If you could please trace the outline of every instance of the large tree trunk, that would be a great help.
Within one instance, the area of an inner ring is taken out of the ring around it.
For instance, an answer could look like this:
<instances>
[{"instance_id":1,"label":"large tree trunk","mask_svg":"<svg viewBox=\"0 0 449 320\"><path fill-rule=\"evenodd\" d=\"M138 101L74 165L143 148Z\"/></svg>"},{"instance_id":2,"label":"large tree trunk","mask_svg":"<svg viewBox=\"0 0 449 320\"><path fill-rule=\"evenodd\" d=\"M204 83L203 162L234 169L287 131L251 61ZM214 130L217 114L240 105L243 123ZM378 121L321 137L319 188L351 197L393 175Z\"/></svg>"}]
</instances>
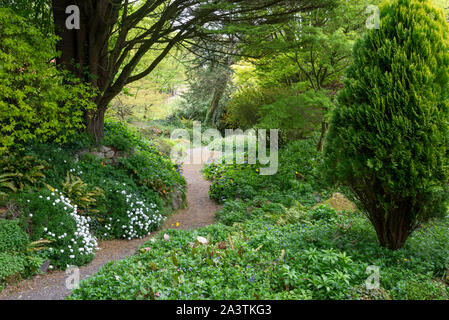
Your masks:
<instances>
[{"instance_id":1,"label":"large tree trunk","mask_svg":"<svg viewBox=\"0 0 449 320\"><path fill-rule=\"evenodd\" d=\"M365 187L364 189L353 190L357 196L361 204L376 232L379 243L382 246L394 250L402 248L416 226L413 222L411 217L411 213L413 209L410 201L406 199L401 200L397 199L395 207L390 207L387 212L379 201L378 195L382 194L380 184L373 184ZM392 203L393 201L389 200L388 202Z\"/></svg>"},{"instance_id":2,"label":"large tree trunk","mask_svg":"<svg viewBox=\"0 0 449 320\"><path fill-rule=\"evenodd\" d=\"M411 232L410 226L404 225L404 217L395 217L391 219L387 219L383 225L379 224L374 226L378 237L379 243L381 246L386 247L392 250L397 250L403 247Z\"/></svg>"},{"instance_id":3,"label":"large tree trunk","mask_svg":"<svg viewBox=\"0 0 449 320\"><path fill-rule=\"evenodd\" d=\"M327 133L329 126L329 124L325 121L322 122L321 133L320 138L317 147L317 151L321 152L323 149L325 137Z\"/></svg>"},{"instance_id":4,"label":"large tree trunk","mask_svg":"<svg viewBox=\"0 0 449 320\"><path fill-rule=\"evenodd\" d=\"M206 116L205 122L207 125L210 121L212 125L213 128L215 126L216 118L217 113L221 99L226 89L228 81L228 77L223 82L216 86L212 100Z\"/></svg>"},{"instance_id":5,"label":"large tree trunk","mask_svg":"<svg viewBox=\"0 0 449 320\"><path fill-rule=\"evenodd\" d=\"M108 104L112 98L103 95L111 82L107 56L108 52L109 36L111 26L118 18L118 10L110 0L96 0L93 6L92 1L80 0L52 0L55 28L56 26L56 33L61 39L57 45L57 50L61 52L61 56L57 60L58 65L71 73L100 92L93 100L97 107L96 110L85 110L84 114L86 129L97 141L101 140L104 135L104 115ZM70 30L66 28L66 20L69 16L66 12L66 8L71 5L77 5L80 9L80 29L74 29Z\"/></svg>"},{"instance_id":6,"label":"large tree trunk","mask_svg":"<svg viewBox=\"0 0 449 320\"><path fill-rule=\"evenodd\" d=\"M217 72L222 72L222 75L217 79L212 100L206 115L205 123L208 124L211 120L212 127L215 127L216 123L216 118L220 103L223 96L231 79L231 71L229 68L233 65L234 61L229 55L226 62L227 68L221 69L220 67ZM232 48L232 42L230 45L230 51Z\"/></svg>"},{"instance_id":7,"label":"large tree trunk","mask_svg":"<svg viewBox=\"0 0 449 320\"><path fill-rule=\"evenodd\" d=\"M92 112L86 112L85 114L85 118L86 128L87 132L97 139L97 141L100 141L104 136L104 120L106 109L107 108L100 108Z\"/></svg>"},{"instance_id":8,"label":"large tree trunk","mask_svg":"<svg viewBox=\"0 0 449 320\"><path fill-rule=\"evenodd\" d=\"M406 205L393 210L393 212L389 214L385 224L385 234L384 232L385 241L389 249L396 250L402 248L412 231L413 227L410 220L410 215L408 206Z\"/></svg>"}]
</instances>

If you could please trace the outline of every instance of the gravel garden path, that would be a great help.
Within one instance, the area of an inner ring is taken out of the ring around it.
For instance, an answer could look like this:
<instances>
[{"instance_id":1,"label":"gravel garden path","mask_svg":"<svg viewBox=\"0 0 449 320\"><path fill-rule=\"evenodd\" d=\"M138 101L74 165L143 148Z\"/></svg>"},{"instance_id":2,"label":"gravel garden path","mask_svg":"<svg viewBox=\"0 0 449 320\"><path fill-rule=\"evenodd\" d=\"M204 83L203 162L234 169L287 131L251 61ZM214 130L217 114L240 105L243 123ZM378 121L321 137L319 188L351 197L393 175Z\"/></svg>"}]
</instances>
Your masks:
<instances>
[{"instance_id":1,"label":"gravel garden path","mask_svg":"<svg viewBox=\"0 0 449 320\"><path fill-rule=\"evenodd\" d=\"M189 154L202 151L201 164L185 164L183 167L185 176L187 183L187 208L175 212L165 223L162 230L171 228L182 229L192 229L209 225L214 223L215 212L221 208L210 199L208 194L210 183L205 180L200 172L203 163L221 155L218 153L211 153L205 148L197 148L191 150ZM11 285L5 288L0 294L0 300L61 300L71 293L65 286L68 275L63 271L55 271L40 275L27 280L22 281L16 285ZM161 230L150 235L144 239L133 240L129 241L123 240L99 241L98 247L102 249L98 251L93 261L89 264L80 268L80 278L84 279L94 274L107 262L119 260L134 254L136 250Z\"/></svg>"}]
</instances>

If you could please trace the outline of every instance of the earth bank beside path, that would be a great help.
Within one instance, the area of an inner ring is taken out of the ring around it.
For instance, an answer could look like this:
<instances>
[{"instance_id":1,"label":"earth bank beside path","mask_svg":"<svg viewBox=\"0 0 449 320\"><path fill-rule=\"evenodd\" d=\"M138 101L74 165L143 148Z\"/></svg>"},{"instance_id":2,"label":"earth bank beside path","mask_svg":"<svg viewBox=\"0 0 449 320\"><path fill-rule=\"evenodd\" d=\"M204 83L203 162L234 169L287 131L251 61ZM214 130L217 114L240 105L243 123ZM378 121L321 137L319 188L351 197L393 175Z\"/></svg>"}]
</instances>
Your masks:
<instances>
[{"instance_id":1,"label":"earth bank beside path","mask_svg":"<svg viewBox=\"0 0 449 320\"><path fill-rule=\"evenodd\" d=\"M184 229L192 229L209 225L214 223L215 212L220 209L220 206L210 199L208 193L210 187L210 183L204 179L201 173L201 169L204 163L222 155L218 153L211 153L205 147L193 149L187 152L187 157L194 155L196 160L201 159L195 164L183 164L184 175L187 183L187 191L186 195L187 207L176 212L165 221L162 230L171 228ZM22 281L16 285L7 286L0 294L0 300L62 300L72 292L66 286L66 281L71 274L64 271L55 271L40 275L27 280ZM145 238L128 241L126 240L117 240L99 241L98 245L100 249L96 254L94 260L87 265L79 268L81 280L93 275L104 265L109 262L123 259L134 254L139 247L143 245L159 232L153 233Z\"/></svg>"}]
</instances>

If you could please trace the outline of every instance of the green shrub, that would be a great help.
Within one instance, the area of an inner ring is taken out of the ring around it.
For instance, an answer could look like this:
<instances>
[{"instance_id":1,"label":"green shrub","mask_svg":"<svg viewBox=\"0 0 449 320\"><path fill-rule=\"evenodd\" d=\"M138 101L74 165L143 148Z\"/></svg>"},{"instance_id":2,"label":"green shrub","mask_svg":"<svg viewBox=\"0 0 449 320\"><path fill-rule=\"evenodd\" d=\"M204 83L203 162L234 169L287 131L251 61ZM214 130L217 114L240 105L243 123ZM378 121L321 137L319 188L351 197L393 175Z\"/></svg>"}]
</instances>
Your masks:
<instances>
[{"instance_id":1,"label":"green shrub","mask_svg":"<svg viewBox=\"0 0 449 320\"><path fill-rule=\"evenodd\" d=\"M0 201L1 201L8 196L8 194L12 192L16 192L17 190L13 181L14 174L2 174L4 173L0 174Z\"/></svg>"},{"instance_id":2,"label":"green shrub","mask_svg":"<svg viewBox=\"0 0 449 320\"><path fill-rule=\"evenodd\" d=\"M336 218L337 214L336 210L335 210L327 205L321 205L311 210L309 214L310 214L311 219L316 220L324 220L328 221L332 220Z\"/></svg>"},{"instance_id":3,"label":"green shrub","mask_svg":"<svg viewBox=\"0 0 449 320\"><path fill-rule=\"evenodd\" d=\"M288 289L293 285L305 287L313 293L313 299L345 299L351 287L351 282L355 277L357 266L349 255L334 249L320 250L312 248L303 251L299 257L293 259L295 263L301 265L300 273L292 268L286 268L288 265L284 265L284 272L280 274L284 279L282 284ZM287 285L286 278L289 280Z\"/></svg>"},{"instance_id":4,"label":"green shrub","mask_svg":"<svg viewBox=\"0 0 449 320\"><path fill-rule=\"evenodd\" d=\"M175 187L185 185L185 180L180 174L177 166L173 164L170 160L163 158L161 155L152 153L145 151L139 151L129 157L120 159L120 163L129 175L133 177L137 185L159 193L161 197L166 198L169 194L173 192Z\"/></svg>"},{"instance_id":5,"label":"green shrub","mask_svg":"<svg viewBox=\"0 0 449 320\"><path fill-rule=\"evenodd\" d=\"M221 223L189 231L179 230L166 230L168 238L160 234L143 246L134 256L106 265L94 276L83 281L79 289L73 291L69 299L194 299L294 299L378 299L445 298L447 287L442 282L449 265L448 219L431 221L425 224L413 234L402 249L393 251L378 245L375 230L362 212L339 212L326 206L314 207L317 201L314 196L324 198L328 192L321 186L319 167L321 160L313 139L289 144L280 150L280 168L277 175L264 177L259 175L257 165L206 165L205 175L213 180L212 197L225 196L223 209L216 214ZM365 290L366 270L371 264L380 268L380 289L375 292ZM208 244L200 244L198 236L206 238ZM248 197L244 200L245 188L254 190L246 193Z\"/></svg>"},{"instance_id":6,"label":"green shrub","mask_svg":"<svg viewBox=\"0 0 449 320\"><path fill-rule=\"evenodd\" d=\"M226 225L232 226L235 223L243 222L247 220L254 220L262 217L269 214L279 213L279 211L283 211L284 207L281 205L275 203L271 203L267 200L263 200L258 197L251 201L235 200L229 200L224 203L223 208L216 213L216 215L220 222Z\"/></svg>"},{"instance_id":7,"label":"green shrub","mask_svg":"<svg viewBox=\"0 0 449 320\"><path fill-rule=\"evenodd\" d=\"M79 178L92 189L101 188L104 192L104 197L96 198L94 210L89 209L91 219L90 226L96 236L103 239L120 238L130 239L144 237L159 227L164 218L164 198L168 203L173 189L185 186L185 181L180 172L170 161L159 154L144 148L143 141L141 141L137 150L133 155L119 160L121 164L115 165L106 165L100 158L87 154L69 170L70 174Z\"/></svg>"},{"instance_id":8,"label":"green shrub","mask_svg":"<svg viewBox=\"0 0 449 320\"><path fill-rule=\"evenodd\" d=\"M113 165L104 164L104 160L94 155L88 153L80 159L80 161L72 166L69 170L70 173L81 178L84 182L88 183L92 187L96 186L101 188L105 180L112 180L119 181L128 185L133 185L137 187L134 182L133 177L128 174L128 172Z\"/></svg>"},{"instance_id":9,"label":"green shrub","mask_svg":"<svg viewBox=\"0 0 449 320\"><path fill-rule=\"evenodd\" d=\"M309 137L316 131L324 120L325 113L332 108L333 104L326 92L310 90L303 92L299 92L292 88L290 91L276 97L273 103L262 106L259 112L259 120L256 127L266 129L279 128L280 132L280 138L282 142L288 142Z\"/></svg>"},{"instance_id":10,"label":"green shrub","mask_svg":"<svg viewBox=\"0 0 449 320\"><path fill-rule=\"evenodd\" d=\"M43 257L38 253L30 249L32 248L33 244L30 244L28 236L19 225L19 221L15 220L8 220L0 219L0 291L3 285L9 283L10 281L17 280L24 277L28 277L38 273L43 262Z\"/></svg>"},{"instance_id":11,"label":"green shrub","mask_svg":"<svg viewBox=\"0 0 449 320\"><path fill-rule=\"evenodd\" d=\"M449 287L441 282L426 280L422 281L412 280L407 282L407 300L449 300Z\"/></svg>"},{"instance_id":12,"label":"green shrub","mask_svg":"<svg viewBox=\"0 0 449 320\"><path fill-rule=\"evenodd\" d=\"M10 253L0 252L0 286L10 277L16 276L20 274L25 271L25 260L23 256L11 254Z\"/></svg>"},{"instance_id":13,"label":"green shrub","mask_svg":"<svg viewBox=\"0 0 449 320\"><path fill-rule=\"evenodd\" d=\"M0 292L3 286L10 283L24 278L28 278L34 275L39 273L43 262L44 262L43 258L36 254L27 254L16 252L12 253L8 253L0 252Z\"/></svg>"},{"instance_id":14,"label":"green shrub","mask_svg":"<svg viewBox=\"0 0 449 320\"><path fill-rule=\"evenodd\" d=\"M282 90L276 89L265 89L245 88L238 91L234 94L226 107L226 112L224 116L225 122L229 128L238 128L245 130L254 127L260 119L259 112L262 106L270 104L275 102L274 96L276 96Z\"/></svg>"},{"instance_id":15,"label":"green shrub","mask_svg":"<svg viewBox=\"0 0 449 320\"><path fill-rule=\"evenodd\" d=\"M85 85L63 73L57 70L56 64L52 62L56 55L55 49L56 37L52 36L44 36L34 27L26 23L24 19L18 16L8 9L0 8L0 59L1 63L0 76L0 154L5 152L12 147L25 142L34 141L42 142L51 140L60 143L67 141L67 138L76 133L83 125L82 109L88 109L94 106L90 99L92 94Z\"/></svg>"},{"instance_id":16,"label":"green shrub","mask_svg":"<svg viewBox=\"0 0 449 320\"><path fill-rule=\"evenodd\" d=\"M271 176L260 175L260 165L240 164L219 164L213 163L205 166L204 171L205 176L213 182L209 191L210 197L221 203L227 200L238 199L246 199L250 200L257 196L265 196L267 200L284 204L286 206L292 206L296 200L306 205L316 205L319 192L324 198L328 192L321 182L321 174L318 170L318 167L321 163L321 156L316 150L315 138L310 139L297 141L290 143L279 150L279 169L277 173Z\"/></svg>"},{"instance_id":17,"label":"green shrub","mask_svg":"<svg viewBox=\"0 0 449 320\"><path fill-rule=\"evenodd\" d=\"M29 239L27 235L20 227L17 221L0 219L0 252L23 252L26 248L29 242Z\"/></svg>"},{"instance_id":18,"label":"green shrub","mask_svg":"<svg viewBox=\"0 0 449 320\"><path fill-rule=\"evenodd\" d=\"M26 156L30 156L46 164L44 169L40 171L45 177L41 180L46 184L52 186L55 188L61 189L65 177L70 170L75 167L74 158L75 160L75 155L74 151L68 150L65 144L61 146L53 143L36 143L27 145L25 153Z\"/></svg>"},{"instance_id":19,"label":"green shrub","mask_svg":"<svg viewBox=\"0 0 449 320\"><path fill-rule=\"evenodd\" d=\"M348 71L344 89L339 96L339 104L333 115L325 147L326 160L325 169L329 181L347 187L361 209L367 213L376 230L381 245L394 249L402 247L413 230L422 222L432 216L440 216L446 213L449 194L449 134L448 130L449 110L449 30L443 12L433 7L429 0L397 0L383 5L381 11L380 30L370 30L365 37L356 44L354 50L354 62Z\"/></svg>"},{"instance_id":20,"label":"green shrub","mask_svg":"<svg viewBox=\"0 0 449 320\"><path fill-rule=\"evenodd\" d=\"M435 219L426 223L414 232L413 237L410 238L405 247L408 248L413 248L412 255L417 259L424 261L428 264L427 268L433 270L435 275L441 278L448 275L449 269L448 270L449 264L449 220L447 216L442 222L440 219Z\"/></svg>"},{"instance_id":21,"label":"green shrub","mask_svg":"<svg viewBox=\"0 0 449 320\"><path fill-rule=\"evenodd\" d=\"M182 100L181 100L179 105L175 108L173 116L180 119L184 118L187 119L194 119L200 121L204 121L209 107L210 107L210 102L203 99L198 100L184 95Z\"/></svg>"},{"instance_id":22,"label":"green shrub","mask_svg":"<svg viewBox=\"0 0 449 320\"><path fill-rule=\"evenodd\" d=\"M114 147L116 150L127 153L134 149L138 149L147 152L161 155L161 154L153 142L149 140L143 138L141 134L137 129L130 126L125 123L112 120L113 119L105 119L105 136L102 142L103 145L110 146Z\"/></svg>"},{"instance_id":23,"label":"green shrub","mask_svg":"<svg viewBox=\"0 0 449 320\"><path fill-rule=\"evenodd\" d=\"M109 123L109 136L128 159L123 157L117 165L104 164L104 160L89 153L78 159L75 155L81 150L92 146L88 139L77 143L73 141L60 145L53 143L26 143L26 149L1 158L0 163L5 171L9 172L24 191L17 195L21 216L21 225L28 233L33 243L28 247L16 245L13 251L15 255L24 255L25 270L19 276L27 276L37 272L45 259L51 261L51 266L64 269L69 265L84 265L93 259L97 242L96 238L109 239L116 238L125 239L142 238L154 231L162 224L168 211L164 206L163 198L168 204L173 190L185 187L185 181L178 166L173 164L159 152L152 143L142 138L139 133L120 123ZM10 247L14 234L10 229L0 225L0 247ZM124 153L134 148L133 155ZM124 139L114 140L120 136Z\"/></svg>"},{"instance_id":24,"label":"green shrub","mask_svg":"<svg viewBox=\"0 0 449 320\"><path fill-rule=\"evenodd\" d=\"M26 188L36 186L42 186L45 176L42 171L46 168L47 163L39 160L32 156L25 156L20 153L13 153L7 156L0 157L0 167L2 167L3 173L9 175L14 185L16 190L23 190Z\"/></svg>"},{"instance_id":25,"label":"green shrub","mask_svg":"<svg viewBox=\"0 0 449 320\"><path fill-rule=\"evenodd\" d=\"M100 212L95 208L99 200L104 197L104 190L96 186L91 186L78 177L73 175L69 172L66 177L65 181L62 185L62 194L70 200L72 204L77 206L81 214L86 215L91 215ZM49 186L51 191L55 189Z\"/></svg>"},{"instance_id":26,"label":"green shrub","mask_svg":"<svg viewBox=\"0 0 449 320\"><path fill-rule=\"evenodd\" d=\"M133 130L129 127L120 122L118 122L111 120L107 120L105 123L105 135L102 144L107 146L111 146L115 148L119 151L128 152L139 144L140 136L137 131Z\"/></svg>"}]
</instances>

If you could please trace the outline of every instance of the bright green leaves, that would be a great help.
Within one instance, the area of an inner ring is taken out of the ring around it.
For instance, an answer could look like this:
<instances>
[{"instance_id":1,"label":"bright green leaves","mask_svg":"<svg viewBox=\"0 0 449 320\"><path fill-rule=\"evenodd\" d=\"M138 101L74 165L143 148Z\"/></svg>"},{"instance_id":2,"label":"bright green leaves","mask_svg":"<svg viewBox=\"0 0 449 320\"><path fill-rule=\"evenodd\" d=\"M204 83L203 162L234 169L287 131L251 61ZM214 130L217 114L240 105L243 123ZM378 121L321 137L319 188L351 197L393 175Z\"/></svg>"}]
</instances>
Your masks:
<instances>
[{"instance_id":1,"label":"bright green leaves","mask_svg":"<svg viewBox=\"0 0 449 320\"><path fill-rule=\"evenodd\" d=\"M86 86L80 84L69 76L58 71L54 62L54 58L58 54L54 51L55 37L44 37L39 31L25 23L23 19L15 15L7 9L0 9L0 143L0 153L4 152L9 148L25 142L34 141L49 141L64 142L83 125L82 110L93 108L91 101L93 94Z\"/></svg>"}]
</instances>

